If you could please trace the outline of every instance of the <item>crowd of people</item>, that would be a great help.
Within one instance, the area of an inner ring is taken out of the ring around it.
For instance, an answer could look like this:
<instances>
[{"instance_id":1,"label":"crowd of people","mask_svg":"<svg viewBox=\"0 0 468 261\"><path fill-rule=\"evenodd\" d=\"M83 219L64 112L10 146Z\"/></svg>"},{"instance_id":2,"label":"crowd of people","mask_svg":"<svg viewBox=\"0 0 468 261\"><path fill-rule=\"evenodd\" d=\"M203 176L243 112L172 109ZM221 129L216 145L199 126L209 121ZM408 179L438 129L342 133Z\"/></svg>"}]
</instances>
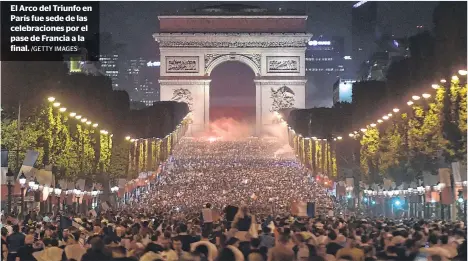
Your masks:
<instances>
[{"instance_id":1,"label":"crowd of people","mask_svg":"<svg viewBox=\"0 0 468 261\"><path fill-rule=\"evenodd\" d=\"M292 151L285 151L282 145L272 138L250 138L232 141L211 137L198 139L186 138L181 141L174 152L173 160L167 165L157 184L157 191L143 199L146 205L152 205L167 211L173 209L185 213L199 210L205 203L211 203L212 207L219 211L229 205L239 206L246 205L254 209L258 216L264 216L270 214L284 214L290 212L291 201L316 202L317 213L325 213L333 208L333 198L329 196L326 189L318 185L296 159Z\"/></svg>"},{"instance_id":2,"label":"crowd of people","mask_svg":"<svg viewBox=\"0 0 468 261\"><path fill-rule=\"evenodd\" d=\"M251 138L235 141L225 141L213 138L183 138L175 150L172 159L167 164L152 189L133 198L130 204L95 214L55 213L43 218L31 211L24 220L16 220L6 216L2 222L2 260L15 261L222 261L346 261L405 260L467 260L466 228L463 222L452 222L436 220L392 220L385 218L371 218L340 215L336 210L335 201L325 188L316 183L298 163L291 152L284 149L275 139L263 138ZM291 203L298 202L316 202L315 214L297 215L291 212Z\"/></svg>"}]
</instances>

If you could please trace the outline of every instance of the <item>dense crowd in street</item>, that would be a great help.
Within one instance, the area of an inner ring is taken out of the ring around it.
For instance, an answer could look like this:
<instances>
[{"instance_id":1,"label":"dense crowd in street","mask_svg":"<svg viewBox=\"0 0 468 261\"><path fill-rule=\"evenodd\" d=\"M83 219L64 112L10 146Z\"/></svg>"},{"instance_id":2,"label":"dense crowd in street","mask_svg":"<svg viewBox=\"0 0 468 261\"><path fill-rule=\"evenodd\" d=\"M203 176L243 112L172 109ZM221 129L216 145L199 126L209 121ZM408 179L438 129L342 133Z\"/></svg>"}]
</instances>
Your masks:
<instances>
[{"instance_id":1,"label":"dense crowd in street","mask_svg":"<svg viewBox=\"0 0 468 261\"><path fill-rule=\"evenodd\" d=\"M318 213L325 213L333 208L333 201L324 188L318 185L299 164L295 159L292 151L282 151L282 146L275 139L267 138L260 139L252 137L247 139L233 141L213 140L215 138L183 139L174 152L174 160L166 166L166 171L160 178L155 194L147 195L145 205L157 206L161 210L169 210L173 209L185 213L199 210L205 203L210 203L214 209L220 211L228 205L238 206L246 205L254 209L257 215L262 217L271 214L284 214L290 211L291 201L311 202L320 199L316 204Z\"/></svg>"},{"instance_id":2,"label":"dense crowd in street","mask_svg":"<svg viewBox=\"0 0 468 261\"><path fill-rule=\"evenodd\" d=\"M333 198L325 188L316 183L296 161L291 151L285 150L275 139L263 138L250 138L237 141L225 141L212 138L184 138L177 146L171 159L150 191L132 198L131 203L120 208L96 214L55 213L42 217L33 212L29 213L23 221L5 217L2 221L2 260L17 261L100 261L108 260L132 261L238 261L242 260L261 261L318 261L429 260L466 260L466 228L463 222L450 222L434 220L396 220L347 216L340 215ZM291 214L291 203L295 202L315 202L315 216L299 216Z\"/></svg>"}]
</instances>

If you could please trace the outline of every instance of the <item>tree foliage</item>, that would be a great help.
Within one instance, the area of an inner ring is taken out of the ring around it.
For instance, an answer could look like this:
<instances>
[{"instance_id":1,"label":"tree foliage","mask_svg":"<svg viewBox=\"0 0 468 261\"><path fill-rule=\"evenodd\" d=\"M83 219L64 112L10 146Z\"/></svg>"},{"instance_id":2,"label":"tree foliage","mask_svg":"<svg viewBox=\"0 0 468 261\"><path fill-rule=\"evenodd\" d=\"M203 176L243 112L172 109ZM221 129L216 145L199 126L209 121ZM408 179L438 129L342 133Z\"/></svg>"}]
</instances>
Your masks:
<instances>
[{"instance_id":1,"label":"tree foliage","mask_svg":"<svg viewBox=\"0 0 468 261\"><path fill-rule=\"evenodd\" d=\"M107 175L113 178L134 177L139 169L154 170L158 165L149 166L148 156L141 156L142 162L132 162L133 158L128 157L131 150L130 142L125 140L125 136L130 135L135 138L143 138L164 137L174 131L188 113L188 107L185 103L169 102L161 102L137 112L130 111L128 93L121 91L113 91L110 79L104 76L96 76L81 74L69 75L64 63L44 62L4 62L2 66L2 102L2 149L9 150L9 167L15 170L20 168L28 149L40 152L34 167L41 168L50 165L56 178L74 180L81 178L96 180L97 176ZM163 145L159 142L154 156L161 160L165 160L172 150L171 139L165 139L165 153L160 150ZM71 111L99 125L97 129L70 116ZM62 105L55 107L46 100L51 95ZM147 146L140 152L145 154L154 153ZM21 105L19 132L17 129L19 109ZM113 136L103 134L100 130L107 130ZM61 106L66 107L65 113L58 110ZM188 121L185 121L183 134L187 129ZM16 150L20 156L16 159ZM180 130L177 135L181 136Z\"/></svg>"}]
</instances>

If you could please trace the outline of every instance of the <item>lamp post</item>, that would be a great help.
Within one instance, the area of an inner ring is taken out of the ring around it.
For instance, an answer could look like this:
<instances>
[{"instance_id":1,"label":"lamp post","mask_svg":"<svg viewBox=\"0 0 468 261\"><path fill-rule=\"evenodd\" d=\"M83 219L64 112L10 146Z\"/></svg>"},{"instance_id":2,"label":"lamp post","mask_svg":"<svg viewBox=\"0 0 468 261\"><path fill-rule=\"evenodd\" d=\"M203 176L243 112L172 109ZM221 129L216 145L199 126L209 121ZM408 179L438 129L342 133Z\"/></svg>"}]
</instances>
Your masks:
<instances>
[{"instance_id":1,"label":"lamp post","mask_svg":"<svg viewBox=\"0 0 468 261\"><path fill-rule=\"evenodd\" d=\"M74 189L70 188L65 191L66 197L67 198L68 198L69 195L73 195L74 191ZM68 205L66 199L64 200L63 201L63 208L64 210L67 205L67 213L69 209L68 210Z\"/></svg>"},{"instance_id":2,"label":"lamp post","mask_svg":"<svg viewBox=\"0 0 468 261\"><path fill-rule=\"evenodd\" d=\"M96 198L99 193L99 192L94 186L94 188L91 193L91 194L93 198L92 205L92 209L95 209L97 206L97 202Z\"/></svg>"},{"instance_id":3,"label":"lamp post","mask_svg":"<svg viewBox=\"0 0 468 261\"><path fill-rule=\"evenodd\" d=\"M76 201L76 209L77 215L80 211L80 206L79 201L81 194L81 190L79 188L75 188L74 191L75 196L77 200Z\"/></svg>"},{"instance_id":4,"label":"lamp post","mask_svg":"<svg viewBox=\"0 0 468 261\"><path fill-rule=\"evenodd\" d=\"M35 198L36 198L35 195L36 194L38 189L39 189L39 184L36 178L35 177L33 181L32 179L29 183L29 185L33 192L34 200L33 202L36 203ZM33 206L35 207L38 205Z\"/></svg>"},{"instance_id":5,"label":"lamp post","mask_svg":"<svg viewBox=\"0 0 468 261\"><path fill-rule=\"evenodd\" d=\"M26 182L26 175L25 177L24 173L23 171L19 177L19 182L21 186L21 207L22 217L26 216L25 215L26 210L25 207L26 205L24 201L25 201L24 193Z\"/></svg>"},{"instance_id":6,"label":"lamp post","mask_svg":"<svg viewBox=\"0 0 468 261\"><path fill-rule=\"evenodd\" d=\"M48 195L46 200L44 201L42 201L42 205L44 210L44 214L47 214L49 211L49 203L48 203L50 200L50 196L49 185L45 184L42 187L42 193L44 193L44 190L47 191Z\"/></svg>"},{"instance_id":7,"label":"lamp post","mask_svg":"<svg viewBox=\"0 0 468 261\"><path fill-rule=\"evenodd\" d=\"M9 168L8 171L6 175L8 192L8 204L6 212L8 215L11 214L12 204L12 190L14 179L14 174Z\"/></svg>"},{"instance_id":8,"label":"lamp post","mask_svg":"<svg viewBox=\"0 0 468 261\"><path fill-rule=\"evenodd\" d=\"M116 208L118 208L118 193L119 187L117 185L113 185L115 186L111 187L111 191L114 195L115 200L116 204Z\"/></svg>"},{"instance_id":9,"label":"lamp post","mask_svg":"<svg viewBox=\"0 0 468 261\"><path fill-rule=\"evenodd\" d=\"M31 177L28 183L28 186L30 191L34 191L34 185L35 183L33 178Z\"/></svg>"},{"instance_id":10,"label":"lamp post","mask_svg":"<svg viewBox=\"0 0 468 261\"><path fill-rule=\"evenodd\" d=\"M57 205L58 211L60 211L61 201L61 194L62 190L59 184L57 184L54 190L55 195L57 199Z\"/></svg>"}]
</instances>

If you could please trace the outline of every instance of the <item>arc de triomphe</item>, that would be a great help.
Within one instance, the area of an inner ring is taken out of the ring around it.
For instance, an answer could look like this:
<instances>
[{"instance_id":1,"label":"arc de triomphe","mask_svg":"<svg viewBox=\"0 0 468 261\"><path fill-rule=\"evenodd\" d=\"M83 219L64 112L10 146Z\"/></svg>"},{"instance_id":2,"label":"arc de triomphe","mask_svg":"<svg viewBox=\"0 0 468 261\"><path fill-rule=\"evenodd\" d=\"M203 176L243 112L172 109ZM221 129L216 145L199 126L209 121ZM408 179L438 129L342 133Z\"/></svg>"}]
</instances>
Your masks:
<instances>
[{"instance_id":1,"label":"arc de triomphe","mask_svg":"<svg viewBox=\"0 0 468 261\"><path fill-rule=\"evenodd\" d=\"M191 15L189 16L159 16L160 26L160 33L152 35L159 44L161 64L160 71L160 101L167 101L171 100L188 103L192 113L193 122L192 127L193 132L206 130L209 126L210 74L216 66L228 61L239 61L249 66L255 74L256 98L256 133L260 134L263 127L272 124L273 119L272 112L284 108L305 108L305 52L307 44L312 35L305 33L307 16L211 16Z\"/></svg>"}]
</instances>

